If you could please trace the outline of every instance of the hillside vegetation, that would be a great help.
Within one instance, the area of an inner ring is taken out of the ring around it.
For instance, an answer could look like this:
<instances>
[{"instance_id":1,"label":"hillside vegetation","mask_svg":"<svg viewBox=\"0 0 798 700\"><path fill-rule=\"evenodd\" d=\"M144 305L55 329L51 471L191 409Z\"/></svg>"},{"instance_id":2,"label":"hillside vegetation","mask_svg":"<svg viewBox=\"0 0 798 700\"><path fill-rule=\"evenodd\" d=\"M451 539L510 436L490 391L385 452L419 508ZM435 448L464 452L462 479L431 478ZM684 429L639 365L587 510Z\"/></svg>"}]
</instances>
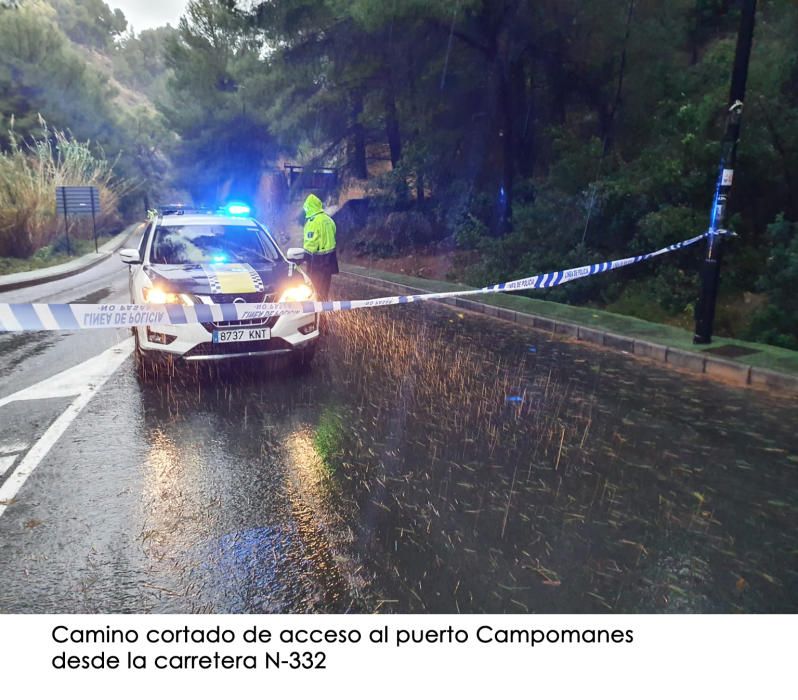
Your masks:
<instances>
[{"instance_id":1,"label":"hillside vegetation","mask_svg":"<svg viewBox=\"0 0 798 700\"><path fill-rule=\"evenodd\" d=\"M254 191L261 169L280 152L294 152L307 164L335 165L370 192L370 211L361 228L342 232L342 240L373 256L429 254L461 258L450 274L477 285L651 250L705 231L716 175L740 5L730 0L628 0L623 2L568 0L407 0L395 4L372 0L273 0L245 9L229 1L193 0L167 48L173 106L164 110L169 126L181 136L174 153L177 171L198 197L212 197L217 184L234 178L239 192ZM798 244L794 235L798 209L798 9L790 0L762 0L759 10L738 168L732 200L732 225L741 237L729 246L724 262L718 331L798 347L798 310L789 289L798 284ZM545 295L559 301L600 306L654 320L689 325L698 288L697 271L702 251L696 247L656 263L562 287Z\"/></svg>"},{"instance_id":2,"label":"hillside vegetation","mask_svg":"<svg viewBox=\"0 0 798 700\"><path fill-rule=\"evenodd\" d=\"M162 42L171 30L166 28L138 35L125 34L127 23L121 12L113 12L100 0L29 0L14 8L0 9L0 214L0 255L26 257L63 234L63 225L55 216L55 186L67 184L94 184L100 189L103 210L98 222L102 231L117 227L123 219L143 214L145 201L163 188L169 165L164 150L171 137L154 105L165 93L165 71L159 47L151 41ZM92 227L76 219L71 235L88 236ZM144 52L153 57L144 62L141 57Z\"/></svg>"},{"instance_id":3,"label":"hillside vegetation","mask_svg":"<svg viewBox=\"0 0 798 700\"><path fill-rule=\"evenodd\" d=\"M734 0L401 0L274 0L242 4L229 0L191 0L178 26L128 35L123 18L99 0L51 0L0 12L0 108L4 116L16 114L18 134L33 133L40 112L51 123L119 159L114 172L135 184L123 204L175 186L190 192L197 201L214 202L225 196L254 197L262 190L263 172L282 164L278 155L289 154L302 164L337 167L344 190L366 192L369 205L340 232L343 247L374 257L447 257L450 276L477 285L643 252L696 235L707 228L722 135L740 3ZM726 248L717 332L798 347L798 304L791 290L798 285L798 8L791 0L760 0L737 171L731 200L732 226L740 236ZM652 320L689 325L698 288L697 272L702 253L698 246L655 262L545 292L549 299L606 308ZM86 52L102 56L105 67L99 71ZM143 97L137 105L124 91Z\"/></svg>"}]
</instances>

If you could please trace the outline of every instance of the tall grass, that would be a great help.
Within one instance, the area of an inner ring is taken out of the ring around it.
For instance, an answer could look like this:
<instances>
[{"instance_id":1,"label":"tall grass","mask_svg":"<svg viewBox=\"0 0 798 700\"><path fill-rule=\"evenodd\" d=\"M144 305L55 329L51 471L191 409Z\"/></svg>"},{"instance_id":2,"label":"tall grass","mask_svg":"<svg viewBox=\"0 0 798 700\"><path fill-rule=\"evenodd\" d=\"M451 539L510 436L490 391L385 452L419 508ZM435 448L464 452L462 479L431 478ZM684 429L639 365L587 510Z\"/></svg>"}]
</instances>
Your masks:
<instances>
[{"instance_id":1,"label":"tall grass","mask_svg":"<svg viewBox=\"0 0 798 700\"><path fill-rule=\"evenodd\" d=\"M98 230L105 230L120 222L118 208L120 197L130 188L130 183L113 177L114 163L92 153L89 142L79 142L69 134L50 127L40 115L40 131L27 140L22 139L15 133L13 117L8 132L9 147L0 153L0 255L25 258L54 241L59 233L63 234L63 219L56 216L55 191L57 186L92 185L98 188L100 196L100 211L97 217ZM69 235L79 238L91 236L91 217L70 217Z\"/></svg>"}]
</instances>

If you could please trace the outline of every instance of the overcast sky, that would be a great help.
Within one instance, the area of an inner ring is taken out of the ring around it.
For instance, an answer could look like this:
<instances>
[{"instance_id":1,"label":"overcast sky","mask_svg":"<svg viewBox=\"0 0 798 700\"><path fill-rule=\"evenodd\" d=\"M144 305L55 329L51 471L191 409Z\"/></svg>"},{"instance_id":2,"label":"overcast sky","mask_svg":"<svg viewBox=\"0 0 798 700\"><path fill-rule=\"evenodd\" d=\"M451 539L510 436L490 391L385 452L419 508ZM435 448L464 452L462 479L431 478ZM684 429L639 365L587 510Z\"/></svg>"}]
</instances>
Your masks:
<instances>
[{"instance_id":1,"label":"overcast sky","mask_svg":"<svg viewBox=\"0 0 798 700\"><path fill-rule=\"evenodd\" d=\"M175 27L188 1L186 0L105 0L112 9L117 8L121 9L128 21L129 29L131 25L137 32L146 29L162 26L168 23Z\"/></svg>"}]
</instances>

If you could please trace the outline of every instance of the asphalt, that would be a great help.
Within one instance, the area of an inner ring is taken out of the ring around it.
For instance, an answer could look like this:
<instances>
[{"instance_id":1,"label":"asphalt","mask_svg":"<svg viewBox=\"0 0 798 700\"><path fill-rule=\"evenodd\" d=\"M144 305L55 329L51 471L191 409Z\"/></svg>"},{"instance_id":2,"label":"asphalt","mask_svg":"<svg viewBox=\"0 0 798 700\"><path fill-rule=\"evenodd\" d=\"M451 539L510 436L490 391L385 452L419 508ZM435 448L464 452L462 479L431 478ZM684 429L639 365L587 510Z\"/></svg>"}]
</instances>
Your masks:
<instances>
[{"instance_id":1,"label":"asphalt","mask_svg":"<svg viewBox=\"0 0 798 700\"><path fill-rule=\"evenodd\" d=\"M701 380L500 320L432 304L340 314L333 319L311 372L296 376L282 363L238 364L206 370L184 369L173 376L143 383L135 374L127 331L0 334L0 494L14 494L0 501L0 612L732 612L798 612L798 446L795 401ZM73 278L0 295L0 301L127 301L127 270L112 258ZM374 294L371 289L338 278L333 292L344 299Z\"/></svg>"}]
</instances>

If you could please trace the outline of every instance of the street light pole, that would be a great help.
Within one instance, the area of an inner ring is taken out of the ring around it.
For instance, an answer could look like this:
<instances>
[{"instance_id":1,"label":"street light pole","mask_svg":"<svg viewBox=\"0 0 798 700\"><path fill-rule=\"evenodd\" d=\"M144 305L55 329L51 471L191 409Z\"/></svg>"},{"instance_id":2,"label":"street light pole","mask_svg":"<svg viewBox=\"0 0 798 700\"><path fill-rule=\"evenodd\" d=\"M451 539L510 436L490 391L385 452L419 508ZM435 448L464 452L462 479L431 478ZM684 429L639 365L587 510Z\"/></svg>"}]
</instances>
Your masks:
<instances>
[{"instance_id":1,"label":"street light pole","mask_svg":"<svg viewBox=\"0 0 798 700\"><path fill-rule=\"evenodd\" d=\"M713 202L705 256L701 270L701 292L695 314L695 332L693 342L697 344L708 344L712 342L712 336L719 280L723 238L729 234L726 228L729 196L732 187L751 49L752 44L757 0L743 0L741 16L732 75L726 129L723 139L719 170Z\"/></svg>"}]
</instances>

